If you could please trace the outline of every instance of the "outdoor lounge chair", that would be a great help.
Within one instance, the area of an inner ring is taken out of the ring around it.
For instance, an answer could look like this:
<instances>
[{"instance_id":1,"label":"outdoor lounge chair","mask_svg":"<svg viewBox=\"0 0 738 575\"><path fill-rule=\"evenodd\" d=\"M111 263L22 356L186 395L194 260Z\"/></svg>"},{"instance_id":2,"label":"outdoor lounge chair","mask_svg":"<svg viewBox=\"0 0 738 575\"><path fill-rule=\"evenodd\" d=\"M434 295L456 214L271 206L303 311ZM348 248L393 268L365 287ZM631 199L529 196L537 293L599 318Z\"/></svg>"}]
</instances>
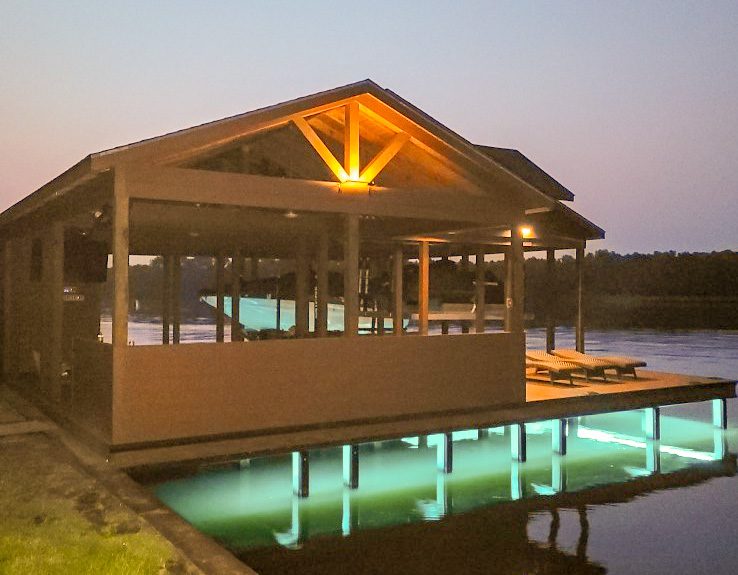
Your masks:
<instances>
[{"instance_id":1,"label":"outdoor lounge chair","mask_svg":"<svg viewBox=\"0 0 738 575\"><path fill-rule=\"evenodd\" d=\"M528 350L525 356L533 360L548 361L562 360L576 365L579 369L583 371L587 380L593 377L600 377L606 381L607 379L605 372L606 369L611 368L615 369L613 365L604 361L588 356L584 359L578 358L572 358L551 354L544 351L532 351Z\"/></svg>"},{"instance_id":2,"label":"outdoor lounge chair","mask_svg":"<svg viewBox=\"0 0 738 575\"><path fill-rule=\"evenodd\" d=\"M542 371L548 373L549 377L551 383L555 383L555 379L562 379L566 380L573 385L573 381L572 376L573 372L582 370L581 368L573 363L556 358L549 361L532 359L526 356L526 369L534 369L535 374Z\"/></svg>"},{"instance_id":3,"label":"outdoor lounge chair","mask_svg":"<svg viewBox=\"0 0 738 575\"><path fill-rule=\"evenodd\" d=\"M635 379L637 378L636 367L644 367L648 364L643 360L622 356L597 356L586 354L570 349L564 349L562 350L555 350L554 354L564 360L569 361L585 361L588 359L600 361L609 364L608 369L614 369L619 377L628 374L632 375Z\"/></svg>"}]
</instances>

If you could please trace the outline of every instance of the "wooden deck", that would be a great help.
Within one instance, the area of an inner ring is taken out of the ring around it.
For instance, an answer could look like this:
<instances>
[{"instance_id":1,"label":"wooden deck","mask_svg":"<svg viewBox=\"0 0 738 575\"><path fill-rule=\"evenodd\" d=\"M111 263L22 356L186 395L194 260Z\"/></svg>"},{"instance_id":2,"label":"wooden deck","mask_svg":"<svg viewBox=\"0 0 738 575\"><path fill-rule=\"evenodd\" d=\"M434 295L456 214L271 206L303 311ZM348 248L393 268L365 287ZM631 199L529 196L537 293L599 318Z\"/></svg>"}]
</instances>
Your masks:
<instances>
[{"instance_id":1,"label":"wooden deck","mask_svg":"<svg viewBox=\"0 0 738 575\"><path fill-rule=\"evenodd\" d=\"M576 379L574 385L549 383L533 380L527 381L527 402L523 405L435 413L411 419L393 418L348 421L334 425L279 429L269 433L235 437L214 437L207 440L183 444L159 445L111 453L110 460L114 465L126 468L151 465L235 459L309 449L465 429L491 427L515 423L528 422L702 401L736 397L736 382L719 378L709 378L640 370L638 380L631 377L613 378L607 381Z\"/></svg>"}]
</instances>

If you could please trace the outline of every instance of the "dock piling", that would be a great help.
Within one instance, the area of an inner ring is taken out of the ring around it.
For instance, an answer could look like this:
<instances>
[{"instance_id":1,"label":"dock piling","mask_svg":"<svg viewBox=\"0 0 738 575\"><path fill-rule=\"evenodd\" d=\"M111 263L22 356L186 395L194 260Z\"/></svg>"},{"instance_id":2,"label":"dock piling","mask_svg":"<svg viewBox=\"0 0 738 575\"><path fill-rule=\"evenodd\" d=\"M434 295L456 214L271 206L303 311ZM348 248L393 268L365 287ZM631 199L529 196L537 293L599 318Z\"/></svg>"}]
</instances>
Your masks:
<instances>
[{"instance_id":1,"label":"dock piling","mask_svg":"<svg viewBox=\"0 0 738 575\"><path fill-rule=\"evenodd\" d=\"M645 431L647 439L660 440L660 407L649 407L645 409Z\"/></svg>"},{"instance_id":2,"label":"dock piling","mask_svg":"<svg viewBox=\"0 0 738 575\"><path fill-rule=\"evenodd\" d=\"M552 421L552 450L559 455L566 455L567 451L567 419L557 419Z\"/></svg>"},{"instance_id":3,"label":"dock piling","mask_svg":"<svg viewBox=\"0 0 738 575\"><path fill-rule=\"evenodd\" d=\"M293 490L296 495L301 498L305 498L309 496L309 452L305 451L296 451L292 453Z\"/></svg>"},{"instance_id":4,"label":"dock piling","mask_svg":"<svg viewBox=\"0 0 738 575\"><path fill-rule=\"evenodd\" d=\"M525 462L527 458L527 440L525 427L525 423L516 423L509 426L510 430L511 446L511 455L514 460L521 462Z\"/></svg>"},{"instance_id":5,"label":"dock piling","mask_svg":"<svg viewBox=\"0 0 738 575\"><path fill-rule=\"evenodd\" d=\"M442 434L437 447L437 464L438 470L447 473L451 473L453 469L453 446L452 433L448 432Z\"/></svg>"},{"instance_id":6,"label":"dock piling","mask_svg":"<svg viewBox=\"0 0 738 575\"><path fill-rule=\"evenodd\" d=\"M727 399L722 398L712 400L712 407L713 425L717 428L724 430L728 428L727 421Z\"/></svg>"},{"instance_id":7,"label":"dock piling","mask_svg":"<svg viewBox=\"0 0 738 575\"><path fill-rule=\"evenodd\" d=\"M357 489L359 485L359 446L355 444L343 445L343 477L344 485L350 489Z\"/></svg>"}]
</instances>

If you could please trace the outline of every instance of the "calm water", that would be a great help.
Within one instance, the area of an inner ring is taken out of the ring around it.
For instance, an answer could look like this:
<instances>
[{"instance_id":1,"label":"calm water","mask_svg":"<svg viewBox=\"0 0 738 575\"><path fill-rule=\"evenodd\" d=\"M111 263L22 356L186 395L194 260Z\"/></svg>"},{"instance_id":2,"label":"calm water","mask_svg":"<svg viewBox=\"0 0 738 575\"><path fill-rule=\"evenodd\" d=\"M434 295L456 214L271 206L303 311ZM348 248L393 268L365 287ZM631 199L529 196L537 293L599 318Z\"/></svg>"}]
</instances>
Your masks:
<instances>
[{"instance_id":1,"label":"calm water","mask_svg":"<svg viewBox=\"0 0 738 575\"><path fill-rule=\"evenodd\" d=\"M254 459L239 468L215 469L151 486L159 497L197 528L219 540L260 573L686 573L738 574L738 484L735 455L738 451L738 404L729 402L730 428L726 433L712 429L708 403L663 409L661 442L653 443L643 439L641 412L629 412L586 417L570 430L568 455L563 458L551 456L549 422L529 425L529 459L524 465L511 462L505 429L492 429L486 437L471 431L454 434L454 473L446 475L436 472L436 436L424 441L412 438L361 446L360 489L351 492L342 487L340 449L311 452L311 496L301 501L291 495L291 466L289 457ZM616 331L587 333L587 350L642 357L656 370L737 378L738 374L738 332L684 332ZM214 340L214 328L207 319L183 325L183 341ZM130 338L140 344L160 339L157 325L145 321L131 323ZM532 329L528 334L528 347L543 348L544 332ZM564 328L556 334L559 347L573 346L573 332Z\"/></svg>"}]
</instances>

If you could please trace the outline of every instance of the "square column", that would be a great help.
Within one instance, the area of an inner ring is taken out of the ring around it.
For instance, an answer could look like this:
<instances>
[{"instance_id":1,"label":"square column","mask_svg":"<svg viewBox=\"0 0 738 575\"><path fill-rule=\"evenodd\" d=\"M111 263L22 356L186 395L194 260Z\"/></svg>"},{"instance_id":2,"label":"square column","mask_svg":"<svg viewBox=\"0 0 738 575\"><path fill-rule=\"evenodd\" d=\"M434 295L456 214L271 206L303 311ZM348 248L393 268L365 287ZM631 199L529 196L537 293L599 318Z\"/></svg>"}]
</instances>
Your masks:
<instances>
[{"instance_id":1,"label":"square column","mask_svg":"<svg viewBox=\"0 0 738 575\"><path fill-rule=\"evenodd\" d=\"M485 251L483 247L479 247L476 253L476 261L475 268L476 272L475 283L475 333L484 333L485 329L486 283L486 267L484 259L485 255Z\"/></svg>"},{"instance_id":2,"label":"square column","mask_svg":"<svg viewBox=\"0 0 738 575\"><path fill-rule=\"evenodd\" d=\"M526 434L525 423L518 423L510 425L511 453L512 459L521 462L525 462L527 458L527 438Z\"/></svg>"},{"instance_id":3,"label":"square column","mask_svg":"<svg viewBox=\"0 0 738 575\"><path fill-rule=\"evenodd\" d=\"M429 243L425 241L419 242L419 268L418 291L418 313L419 335L428 335L429 291L429 266L430 262L429 249Z\"/></svg>"},{"instance_id":4,"label":"square column","mask_svg":"<svg viewBox=\"0 0 738 575\"><path fill-rule=\"evenodd\" d=\"M225 318L224 307L224 299L225 285L224 270L225 258L223 254L219 253L216 257L215 263L216 283L216 342L224 342L224 322Z\"/></svg>"},{"instance_id":5,"label":"square column","mask_svg":"<svg viewBox=\"0 0 738 575\"><path fill-rule=\"evenodd\" d=\"M308 335L309 331L309 295L308 291L310 282L309 277L310 271L309 266L308 251L305 237L300 237L297 242L295 266L295 277L296 281L295 288L295 335L298 337L304 337Z\"/></svg>"},{"instance_id":6,"label":"square column","mask_svg":"<svg viewBox=\"0 0 738 575\"><path fill-rule=\"evenodd\" d=\"M511 226L511 244L505 255L506 270L505 293L505 331L519 333L524 330L524 257L522 232L518 224Z\"/></svg>"},{"instance_id":7,"label":"square column","mask_svg":"<svg viewBox=\"0 0 738 575\"><path fill-rule=\"evenodd\" d=\"M319 337L323 337L327 336L328 330L328 314L329 286L328 272L329 252L329 238L328 233L324 230L320 232L317 259L317 281L316 322L315 329L316 333Z\"/></svg>"},{"instance_id":8,"label":"square column","mask_svg":"<svg viewBox=\"0 0 738 575\"><path fill-rule=\"evenodd\" d=\"M453 469L453 441L452 432L442 433L437 448L437 466L438 470L444 473L451 473Z\"/></svg>"},{"instance_id":9,"label":"square column","mask_svg":"<svg viewBox=\"0 0 738 575\"><path fill-rule=\"evenodd\" d=\"M309 452L305 451L294 451L292 455L293 490L294 494L301 498L309 497L309 478L310 474L309 459Z\"/></svg>"},{"instance_id":10,"label":"square column","mask_svg":"<svg viewBox=\"0 0 738 575\"><path fill-rule=\"evenodd\" d=\"M238 342L243 341L243 333L241 329L240 316L241 284L241 277L243 266L243 259L240 250L235 250L232 257L231 268L231 342Z\"/></svg>"},{"instance_id":11,"label":"square column","mask_svg":"<svg viewBox=\"0 0 738 575\"><path fill-rule=\"evenodd\" d=\"M342 446L343 479L344 485L350 489L357 489L359 485L359 447L356 443Z\"/></svg>"},{"instance_id":12,"label":"square column","mask_svg":"<svg viewBox=\"0 0 738 575\"><path fill-rule=\"evenodd\" d=\"M403 279L404 255L402 246L396 246L393 256L393 272L392 276L393 284L393 306L392 310L393 322L393 331L395 335L403 335L403 315L404 311L403 290Z\"/></svg>"},{"instance_id":13,"label":"square column","mask_svg":"<svg viewBox=\"0 0 738 575\"><path fill-rule=\"evenodd\" d=\"M345 219L344 256L344 337L352 337L358 335L359 301L359 247L360 241L359 216L355 214L346 214Z\"/></svg>"},{"instance_id":14,"label":"square column","mask_svg":"<svg viewBox=\"0 0 738 575\"><path fill-rule=\"evenodd\" d=\"M576 350L581 353L585 353L584 312L583 278L584 254L584 246L576 248L576 259L575 261L577 277L577 305L576 328Z\"/></svg>"},{"instance_id":15,"label":"square column","mask_svg":"<svg viewBox=\"0 0 738 575\"><path fill-rule=\"evenodd\" d=\"M45 377L49 392L53 400L61 401L61 376L63 357L63 314L64 266L64 225L60 222L53 222L47 250L44 255L47 260L48 279L47 294L47 342L44 354L47 359L44 363L45 371Z\"/></svg>"},{"instance_id":16,"label":"square column","mask_svg":"<svg viewBox=\"0 0 738 575\"><path fill-rule=\"evenodd\" d=\"M567 419L557 419L552 421L552 450L559 455L566 455L567 449L567 432L566 434L567 423Z\"/></svg>"},{"instance_id":17,"label":"square column","mask_svg":"<svg viewBox=\"0 0 738 575\"><path fill-rule=\"evenodd\" d=\"M126 185L124 172L116 171L114 178L113 221L112 242L114 293L113 297L112 340L115 358L117 350L125 349L128 343L129 279L129 198ZM117 363L114 358L114 370Z\"/></svg>"},{"instance_id":18,"label":"square column","mask_svg":"<svg viewBox=\"0 0 738 575\"><path fill-rule=\"evenodd\" d=\"M555 249L547 249L547 281L548 285L546 301L546 311L545 315L546 321L546 349L547 353L552 353L555 348L555 319L554 308L557 299L556 288L556 272Z\"/></svg>"},{"instance_id":19,"label":"square column","mask_svg":"<svg viewBox=\"0 0 738 575\"><path fill-rule=\"evenodd\" d=\"M162 344L167 346L170 342L170 325L171 303L171 270L172 258L168 255L163 255L162 260Z\"/></svg>"}]
</instances>

